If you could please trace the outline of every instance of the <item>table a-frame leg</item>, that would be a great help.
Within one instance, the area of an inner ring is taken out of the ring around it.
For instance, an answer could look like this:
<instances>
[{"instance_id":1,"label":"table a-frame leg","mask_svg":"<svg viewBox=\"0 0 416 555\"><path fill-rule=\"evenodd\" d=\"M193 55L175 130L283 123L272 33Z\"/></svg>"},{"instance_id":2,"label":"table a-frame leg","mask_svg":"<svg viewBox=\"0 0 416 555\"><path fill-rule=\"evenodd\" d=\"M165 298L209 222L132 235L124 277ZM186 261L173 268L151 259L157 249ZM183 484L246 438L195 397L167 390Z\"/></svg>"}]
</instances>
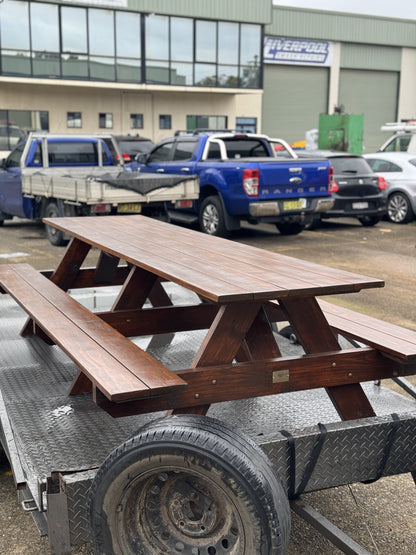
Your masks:
<instances>
[{"instance_id":1,"label":"table a-frame leg","mask_svg":"<svg viewBox=\"0 0 416 555\"><path fill-rule=\"evenodd\" d=\"M316 299L312 297L280 300L279 303L286 312L288 319L305 351L310 354L342 350L321 310ZM357 419L376 415L361 386L358 382L357 384L327 387L326 390L340 417L344 420Z\"/></svg>"}]
</instances>

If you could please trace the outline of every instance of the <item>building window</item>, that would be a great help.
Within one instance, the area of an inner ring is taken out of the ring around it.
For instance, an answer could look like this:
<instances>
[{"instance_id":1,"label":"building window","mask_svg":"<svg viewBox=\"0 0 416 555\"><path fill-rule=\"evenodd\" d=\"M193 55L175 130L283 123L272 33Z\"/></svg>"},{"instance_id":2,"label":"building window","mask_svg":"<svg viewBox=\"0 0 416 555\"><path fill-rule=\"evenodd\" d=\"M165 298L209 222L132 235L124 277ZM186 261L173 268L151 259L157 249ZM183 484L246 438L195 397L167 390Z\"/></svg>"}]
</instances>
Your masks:
<instances>
[{"instance_id":1,"label":"building window","mask_svg":"<svg viewBox=\"0 0 416 555\"><path fill-rule=\"evenodd\" d=\"M130 114L130 128L133 129L143 129L143 114Z\"/></svg>"},{"instance_id":2,"label":"building window","mask_svg":"<svg viewBox=\"0 0 416 555\"><path fill-rule=\"evenodd\" d=\"M170 129L172 128L171 121L171 115L159 115L159 129Z\"/></svg>"},{"instance_id":3,"label":"building window","mask_svg":"<svg viewBox=\"0 0 416 555\"><path fill-rule=\"evenodd\" d=\"M141 15L136 13L126 12L116 12L116 75L117 81L128 82L141 82L142 78L141 71Z\"/></svg>"},{"instance_id":4,"label":"building window","mask_svg":"<svg viewBox=\"0 0 416 555\"><path fill-rule=\"evenodd\" d=\"M71 6L53 3L9 0L5 2L0 0L1 39L0 56L0 72L6 75L139 83L143 82L169 85L237 88L261 88L262 26L258 24L207 20L165 15L149 14L91 7Z\"/></svg>"},{"instance_id":5,"label":"building window","mask_svg":"<svg viewBox=\"0 0 416 555\"><path fill-rule=\"evenodd\" d=\"M67 112L67 127L70 128L81 128L82 126L82 117L81 112Z\"/></svg>"},{"instance_id":6,"label":"building window","mask_svg":"<svg viewBox=\"0 0 416 555\"><path fill-rule=\"evenodd\" d=\"M227 128L227 116L209 116L187 115L187 130L192 131L196 129L224 130Z\"/></svg>"},{"instance_id":7,"label":"building window","mask_svg":"<svg viewBox=\"0 0 416 555\"><path fill-rule=\"evenodd\" d=\"M113 127L113 114L111 113L99 113L99 128L102 129L112 129Z\"/></svg>"},{"instance_id":8,"label":"building window","mask_svg":"<svg viewBox=\"0 0 416 555\"><path fill-rule=\"evenodd\" d=\"M257 118L237 117L236 120L236 132L251 133L256 133L257 131Z\"/></svg>"},{"instance_id":9,"label":"building window","mask_svg":"<svg viewBox=\"0 0 416 555\"><path fill-rule=\"evenodd\" d=\"M15 148L18 143L25 139L29 131L38 131L40 130L49 131L49 112L45 111L15 110L4 110L0 109L0 150L11 150Z\"/></svg>"}]
</instances>

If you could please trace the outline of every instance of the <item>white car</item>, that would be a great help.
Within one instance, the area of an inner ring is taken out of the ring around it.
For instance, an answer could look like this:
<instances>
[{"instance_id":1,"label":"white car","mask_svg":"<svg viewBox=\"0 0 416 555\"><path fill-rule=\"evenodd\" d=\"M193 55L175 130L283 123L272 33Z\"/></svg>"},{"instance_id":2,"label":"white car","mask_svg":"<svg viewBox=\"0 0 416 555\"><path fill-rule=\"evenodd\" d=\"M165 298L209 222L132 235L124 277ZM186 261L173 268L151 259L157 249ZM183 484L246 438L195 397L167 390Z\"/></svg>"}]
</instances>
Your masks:
<instances>
[{"instance_id":1,"label":"white car","mask_svg":"<svg viewBox=\"0 0 416 555\"><path fill-rule=\"evenodd\" d=\"M394 223L403 224L407 223L415 219L416 211L416 154L410 154L406 152L376 152L378 153L364 155L374 172L385 178L387 182L387 216L390 221Z\"/></svg>"}]
</instances>

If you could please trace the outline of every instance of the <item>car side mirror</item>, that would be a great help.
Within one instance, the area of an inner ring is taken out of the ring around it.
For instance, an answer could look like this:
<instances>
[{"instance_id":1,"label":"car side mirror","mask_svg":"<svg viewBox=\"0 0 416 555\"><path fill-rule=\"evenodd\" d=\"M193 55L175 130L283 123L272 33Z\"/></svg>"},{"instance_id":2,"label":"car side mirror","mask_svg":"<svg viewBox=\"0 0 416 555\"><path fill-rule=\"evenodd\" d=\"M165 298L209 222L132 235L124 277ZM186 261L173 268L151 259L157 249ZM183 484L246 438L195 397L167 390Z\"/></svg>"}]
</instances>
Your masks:
<instances>
[{"instance_id":1,"label":"car side mirror","mask_svg":"<svg viewBox=\"0 0 416 555\"><path fill-rule=\"evenodd\" d=\"M135 157L135 161L141 164L146 164L148 160L148 154L144 153L138 153Z\"/></svg>"}]
</instances>

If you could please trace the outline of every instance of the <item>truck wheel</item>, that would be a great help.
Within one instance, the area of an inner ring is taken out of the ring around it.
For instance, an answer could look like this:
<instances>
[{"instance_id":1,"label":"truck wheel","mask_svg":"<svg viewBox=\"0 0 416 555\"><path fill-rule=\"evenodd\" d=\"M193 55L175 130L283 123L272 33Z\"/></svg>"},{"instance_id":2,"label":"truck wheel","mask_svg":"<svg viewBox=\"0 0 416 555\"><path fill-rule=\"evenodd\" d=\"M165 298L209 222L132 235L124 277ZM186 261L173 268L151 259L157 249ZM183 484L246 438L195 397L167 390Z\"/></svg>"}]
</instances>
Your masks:
<instances>
[{"instance_id":1,"label":"truck wheel","mask_svg":"<svg viewBox=\"0 0 416 555\"><path fill-rule=\"evenodd\" d=\"M283 487L272 464L261 449L250 439L219 421L205 416L179 415L161 418L146 425L134 436L110 454L98 471L90 490L90 524L94 553L123 555L169 553L248 555L282 555L286 553L290 531L290 507Z\"/></svg>"},{"instance_id":2,"label":"truck wheel","mask_svg":"<svg viewBox=\"0 0 416 555\"><path fill-rule=\"evenodd\" d=\"M411 207L410 203L406 195L400 192L395 192L390 195L388 200L387 207L387 215L389 220L394 223L400 224L404 224L409 222L414 219L414 214Z\"/></svg>"},{"instance_id":3,"label":"truck wheel","mask_svg":"<svg viewBox=\"0 0 416 555\"><path fill-rule=\"evenodd\" d=\"M67 244L68 242L64 237L64 233L58 229L45 225L47 236L51 244L55 246L62 246ZM47 206L45 212L45 217L52 218L58 217L60 216L57 204L51 201Z\"/></svg>"},{"instance_id":4,"label":"truck wheel","mask_svg":"<svg viewBox=\"0 0 416 555\"><path fill-rule=\"evenodd\" d=\"M280 233L280 234L285 235L294 235L298 234L304 230L305 229L305 225L297 222L283 222L285 223L280 223L276 224L276 227Z\"/></svg>"},{"instance_id":5,"label":"truck wheel","mask_svg":"<svg viewBox=\"0 0 416 555\"><path fill-rule=\"evenodd\" d=\"M203 200L200 208L199 217L200 229L205 233L216 236L225 237L227 234L223 208L220 199L216 196L209 196Z\"/></svg>"},{"instance_id":6,"label":"truck wheel","mask_svg":"<svg viewBox=\"0 0 416 555\"><path fill-rule=\"evenodd\" d=\"M361 216L363 217L358 217L359 222L365 227L370 227L376 225L380 220L380 218L376 216Z\"/></svg>"}]
</instances>

